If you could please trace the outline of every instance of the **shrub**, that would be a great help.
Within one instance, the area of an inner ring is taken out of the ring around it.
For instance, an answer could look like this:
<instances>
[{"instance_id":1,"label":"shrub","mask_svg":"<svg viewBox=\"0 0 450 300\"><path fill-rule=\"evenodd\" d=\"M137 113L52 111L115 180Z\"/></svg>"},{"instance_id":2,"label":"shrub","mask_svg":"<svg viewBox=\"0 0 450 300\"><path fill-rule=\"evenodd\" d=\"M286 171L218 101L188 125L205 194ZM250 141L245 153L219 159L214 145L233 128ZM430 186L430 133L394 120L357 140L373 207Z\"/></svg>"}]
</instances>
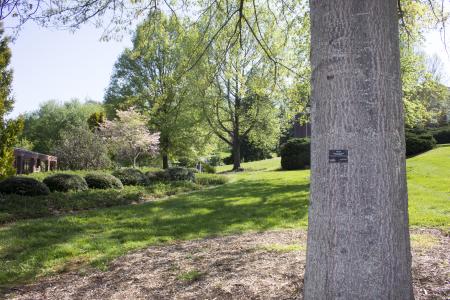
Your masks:
<instances>
[{"instance_id":1,"label":"shrub","mask_svg":"<svg viewBox=\"0 0 450 300\"><path fill-rule=\"evenodd\" d=\"M208 160L208 164L212 166L218 166L222 164L222 159L219 154L215 154L211 156Z\"/></svg>"},{"instance_id":2,"label":"shrub","mask_svg":"<svg viewBox=\"0 0 450 300\"><path fill-rule=\"evenodd\" d=\"M98 134L86 128L80 127L73 127L61 132L61 137L59 141L53 149L54 154L58 157L58 167L67 170L106 169L111 166L111 161L108 155L108 150L106 144Z\"/></svg>"},{"instance_id":3,"label":"shrub","mask_svg":"<svg viewBox=\"0 0 450 300\"><path fill-rule=\"evenodd\" d=\"M291 170L304 169L310 165L310 140L306 138L294 138L289 140L281 146L281 152L280 150L281 158L281 165L284 170Z\"/></svg>"},{"instance_id":4,"label":"shrub","mask_svg":"<svg viewBox=\"0 0 450 300\"><path fill-rule=\"evenodd\" d=\"M206 164L202 164L202 171L206 173L210 173L211 174L216 173L216 168L213 166L209 164L205 163Z\"/></svg>"},{"instance_id":5,"label":"shrub","mask_svg":"<svg viewBox=\"0 0 450 300\"><path fill-rule=\"evenodd\" d=\"M406 146L406 156L411 156L419 154L428 151L432 149L436 146L436 141L431 134L416 134L412 132L406 132L405 136Z\"/></svg>"},{"instance_id":6,"label":"shrub","mask_svg":"<svg viewBox=\"0 0 450 300\"><path fill-rule=\"evenodd\" d=\"M65 174L59 173L46 177L43 181L48 187L52 192L59 191L57 192L79 191L87 190L88 186L84 178L78 175L72 174Z\"/></svg>"},{"instance_id":7,"label":"shrub","mask_svg":"<svg viewBox=\"0 0 450 300\"><path fill-rule=\"evenodd\" d=\"M446 127L435 130L431 133L438 144L443 144L450 143L450 127Z\"/></svg>"},{"instance_id":8,"label":"shrub","mask_svg":"<svg viewBox=\"0 0 450 300\"><path fill-rule=\"evenodd\" d=\"M48 195L50 192L48 187L43 183L35 179L27 177L10 177L0 182L0 193L7 194L16 194L26 196L31 196Z\"/></svg>"},{"instance_id":9,"label":"shrub","mask_svg":"<svg viewBox=\"0 0 450 300\"><path fill-rule=\"evenodd\" d=\"M194 181L195 179L195 174L193 170L191 169L184 168L180 167L174 167L166 170L167 178L171 181Z\"/></svg>"},{"instance_id":10,"label":"shrub","mask_svg":"<svg viewBox=\"0 0 450 300\"><path fill-rule=\"evenodd\" d=\"M123 185L146 185L148 182L147 178L140 170L131 168L128 168L124 169L120 169L113 172L112 175L116 177L121 181Z\"/></svg>"},{"instance_id":11,"label":"shrub","mask_svg":"<svg viewBox=\"0 0 450 300\"><path fill-rule=\"evenodd\" d=\"M232 155L228 156L224 158L223 159L223 163L226 165L230 165L234 163L234 159Z\"/></svg>"},{"instance_id":12,"label":"shrub","mask_svg":"<svg viewBox=\"0 0 450 300\"><path fill-rule=\"evenodd\" d=\"M202 185L219 185L227 183L229 180L228 176L214 174L210 174L200 173L202 174L197 174L195 178L195 183Z\"/></svg>"},{"instance_id":13,"label":"shrub","mask_svg":"<svg viewBox=\"0 0 450 300\"><path fill-rule=\"evenodd\" d=\"M165 181L169 180L169 179L166 172L164 170L160 170L158 171L150 171L145 173L145 177L146 176L149 183Z\"/></svg>"},{"instance_id":14,"label":"shrub","mask_svg":"<svg viewBox=\"0 0 450 300\"><path fill-rule=\"evenodd\" d=\"M123 185L121 181L116 177L112 175L104 173L95 173L91 174L86 174L85 179L89 187L89 188L100 189L122 189Z\"/></svg>"}]
</instances>

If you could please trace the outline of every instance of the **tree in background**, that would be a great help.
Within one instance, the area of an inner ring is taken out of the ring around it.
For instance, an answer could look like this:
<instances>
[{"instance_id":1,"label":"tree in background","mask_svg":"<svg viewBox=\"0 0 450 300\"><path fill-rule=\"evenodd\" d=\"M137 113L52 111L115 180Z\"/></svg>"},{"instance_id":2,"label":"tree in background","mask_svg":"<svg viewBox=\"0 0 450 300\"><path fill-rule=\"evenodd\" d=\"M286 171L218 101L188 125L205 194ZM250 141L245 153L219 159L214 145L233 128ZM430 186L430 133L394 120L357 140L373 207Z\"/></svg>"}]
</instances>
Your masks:
<instances>
[{"instance_id":1,"label":"tree in background","mask_svg":"<svg viewBox=\"0 0 450 300\"><path fill-rule=\"evenodd\" d=\"M61 104L56 101L48 101L40 105L38 110L25 115L25 124L22 137L33 143L33 150L38 152L51 154L54 147L62 137L62 133L67 131L74 127L86 127L88 118L95 112L100 112L104 110L100 103L89 101L83 103L75 99Z\"/></svg>"},{"instance_id":2,"label":"tree in background","mask_svg":"<svg viewBox=\"0 0 450 300\"><path fill-rule=\"evenodd\" d=\"M91 115L88 119L87 121L89 128L93 131L95 131L99 129L102 123L103 124L106 120L106 115L103 111L101 112L96 112Z\"/></svg>"},{"instance_id":3,"label":"tree in background","mask_svg":"<svg viewBox=\"0 0 450 300\"><path fill-rule=\"evenodd\" d=\"M14 99L11 94L11 88L13 77L13 72L9 67L11 56L11 52L8 46L9 41L7 37L4 36L3 26L0 22L0 179L16 174L13 166L14 158L14 145L16 144L18 135L21 133L23 126L23 122L21 119L15 120L7 120L6 115L13 110Z\"/></svg>"},{"instance_id":4,"label":"tree in background","mask_svg":"<svg viewBox=\"0 0 450 300\"><path fill-rule=\"evenodd\" d=\"M148 124L149 120L133 108L130 108L125 111L117 110L116 112L117 118L112 121L107 120L100 125L100 132L103 137L106 137L109 142L114 158L120 161L127 161L135 167L137 166L137 161L141 156L146 155L155 156L159 150L159 141L160 137L159 133L150 133L148 129Z\"/></svg>"},{"instance_id":5,"label":"tree in background","mask_svg":"<svg viewBox=\"0 0 450 300\"><path fill-rule=\"evenodd\" d=\"M58 157L58 166L60 169L71 170L79 170L106 169L111 167L112 163L108 155L108 149L104 140L96 133L90 130L87 125L82 126L70 127L60 132L60 136L54 147L50 152L53 153Z\"/></svg>"},{"instance_id":6,"label":"tree in background","mask_svg":"<svg viewBox=\"0 0 450 300\"><path fill-rule=\"evenodd\" d=\"M208 132L202 124L201 112L195 102L199 98L196 94L198 86L203 83L195 79L200 75L195 72L187 72L191 56L191 51L197 39L195 29L184 30L188 26L175 16L167 17L161 12L153 12L145 22L138 26L133 41L133 48L125 50L116 63L110 85L105 96L105 105L109 115L114 115L116 109L122 110L133 107L150 118L149 128L160 133L160 152L164 168L169 167L169 158L193 156L199 155L207 149L208 139Z\"/></svg>"}]
</instances>

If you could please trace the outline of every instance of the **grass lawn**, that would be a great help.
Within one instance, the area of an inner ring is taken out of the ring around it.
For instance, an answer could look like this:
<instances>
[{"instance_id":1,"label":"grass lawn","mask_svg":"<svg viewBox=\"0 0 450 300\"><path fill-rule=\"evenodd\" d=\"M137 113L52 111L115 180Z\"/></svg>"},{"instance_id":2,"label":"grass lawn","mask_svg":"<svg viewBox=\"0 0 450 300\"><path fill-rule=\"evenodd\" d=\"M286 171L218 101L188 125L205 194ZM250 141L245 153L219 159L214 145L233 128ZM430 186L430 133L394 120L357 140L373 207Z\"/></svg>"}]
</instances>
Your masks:
<instances>
[{"instance_id":1,"label":"grass lawn","mask_svg":"<svg viewBox=\"0 0 450 300\"><path fill-rule=\"evenodd\" d=\"M260 162L244 164L244 168L251 171L226 175L232 177L231 183L211 189L158 201L137 205L121 206L85 212L73 215L21 221L0 227L0 288L23 283L45 275L72 269L82 269L89 264L104 269L110 260L130 250L157 244L169 243L178 240L184 240L249 231L261 231L278 228L304 228L307 224L307 212L309 189L309 171L278 171L279 159L273 159ZM429 227L438 227L445 230L450 229L450 147L442 147L408 160L408 180L410 197L410 221L412 226ZM218 171L225 171L228 167L221 167Z\"/></svg>"}]
</instances>

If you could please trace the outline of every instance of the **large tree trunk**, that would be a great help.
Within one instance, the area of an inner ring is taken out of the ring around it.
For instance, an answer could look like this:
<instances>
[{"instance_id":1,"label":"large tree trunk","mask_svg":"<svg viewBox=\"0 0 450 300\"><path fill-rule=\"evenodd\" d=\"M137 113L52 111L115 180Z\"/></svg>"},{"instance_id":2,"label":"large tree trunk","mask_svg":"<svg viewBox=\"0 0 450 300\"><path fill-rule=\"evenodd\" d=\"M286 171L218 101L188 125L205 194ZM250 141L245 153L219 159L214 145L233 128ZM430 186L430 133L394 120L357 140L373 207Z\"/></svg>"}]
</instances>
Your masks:
<instances>
[{"instance_id":1,"label":"large tree trunk","mask_svg":"<svg viewBox=\"0 0 450 300\"><path fill-rule=\"evenodd\" d=\"M311 18L312 108L311 185L305 290L305 299L412 299L411 260L408 221L403 110L400 73L397 0L310 0ZM348 162L344 151L329 152L330 150L348 150Z\"/></svg>"}]
</instances>

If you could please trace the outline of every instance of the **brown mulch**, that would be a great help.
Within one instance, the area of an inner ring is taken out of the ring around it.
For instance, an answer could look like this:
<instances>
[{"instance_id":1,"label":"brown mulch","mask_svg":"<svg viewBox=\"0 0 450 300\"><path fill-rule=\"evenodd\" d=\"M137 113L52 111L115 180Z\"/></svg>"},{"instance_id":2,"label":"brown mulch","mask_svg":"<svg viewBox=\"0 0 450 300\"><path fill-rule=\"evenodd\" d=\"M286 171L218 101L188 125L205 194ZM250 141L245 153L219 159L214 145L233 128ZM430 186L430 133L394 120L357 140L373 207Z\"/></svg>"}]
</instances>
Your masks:
<instances>
[{"instance_id":1,"label":"brown mulch","mask_svg":"<svg viewBox=\"0 0 450 300\"><path fill-rule=\"evenodd\" d=\"M306 232L302 230L284 230L255 233L183 242L167 246L156 246L125 255L112 262L108 271L93 270L86 274L71 272L43 279L34 284L18 288L6 297L13 299L301 299L305 261ZM438 230L428 229L412 230L413 240L413 274L416 299L449 299L450 291L450 239Z\"/></svg>"}]
</instances>

